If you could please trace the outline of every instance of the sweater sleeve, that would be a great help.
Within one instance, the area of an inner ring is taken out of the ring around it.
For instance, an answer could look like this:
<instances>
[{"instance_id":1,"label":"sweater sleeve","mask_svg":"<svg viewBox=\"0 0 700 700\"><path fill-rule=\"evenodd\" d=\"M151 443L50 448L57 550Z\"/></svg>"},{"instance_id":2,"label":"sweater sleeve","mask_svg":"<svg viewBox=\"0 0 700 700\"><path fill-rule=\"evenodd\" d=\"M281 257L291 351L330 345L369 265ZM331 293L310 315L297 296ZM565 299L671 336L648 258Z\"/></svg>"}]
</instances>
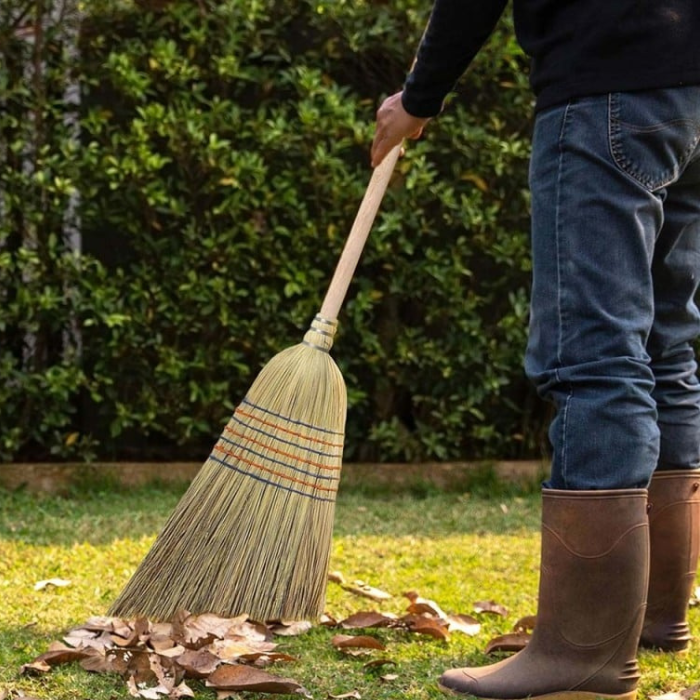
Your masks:
<instances>
[{"instance_id":1,"label":"sweater sleeve","mask_svg":"<svg viewBox=\"0 0 700 700\"><path fill-rule=\"evenodd\" d=\"M420 44L414 65L405 83L402 98L402 104L408 113L417 117L432 117L440 112L444 99L467 68L495 27L507 4L507 0L435 0L429 21Z\"/></svg>"}]
</instances>

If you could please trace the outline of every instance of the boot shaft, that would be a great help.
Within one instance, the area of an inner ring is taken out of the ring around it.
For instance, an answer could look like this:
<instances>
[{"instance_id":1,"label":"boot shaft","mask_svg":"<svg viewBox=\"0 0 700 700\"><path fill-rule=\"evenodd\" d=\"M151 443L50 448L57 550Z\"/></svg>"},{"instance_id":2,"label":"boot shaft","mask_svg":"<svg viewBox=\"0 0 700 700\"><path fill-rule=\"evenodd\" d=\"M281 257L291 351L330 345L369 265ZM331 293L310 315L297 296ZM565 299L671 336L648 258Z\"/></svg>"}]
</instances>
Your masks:
<instances>
[{"instance_id":1,"label":"boot shaft","mask_svg":"<svg viewBox=\"0 0 700 700\"><path fill-rule=\"evenodd\" d=\"M643 646L654 647L670 651L682 651L689 645L690 635L686 619L688 605L694 585L700 548L700 470L674 470L658 472L653 476L649 488L650 511L649 515L651 556L647 611L641 642Z\"/></svg>"},{"instance_id":2,"label":"boot shaft","mask_svg":"<svg viewBox=\"0 0 700 700\"><path fill-rule=\"evenodd\" d=\"M542 538L542 572L540 583L538 618L533 640L545 655L568 655L581 669L581 690L595 691L614 687L622 694L636 687L639 677L636 654L644 616L648 579L649 543L646 490L635 489L583 492L544 490L543 497Z\"/></svg>"}]
</instances>

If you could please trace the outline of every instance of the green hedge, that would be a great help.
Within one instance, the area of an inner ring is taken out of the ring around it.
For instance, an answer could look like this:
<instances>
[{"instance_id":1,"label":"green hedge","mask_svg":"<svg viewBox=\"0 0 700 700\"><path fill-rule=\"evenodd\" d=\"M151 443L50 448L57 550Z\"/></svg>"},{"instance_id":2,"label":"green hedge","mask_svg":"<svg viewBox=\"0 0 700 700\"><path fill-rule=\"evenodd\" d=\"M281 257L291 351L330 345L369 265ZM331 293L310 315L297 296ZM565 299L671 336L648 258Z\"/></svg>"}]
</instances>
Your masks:
<instances>
[{"instance_id":1,"label":"green hedge","mask_svg":"<svg viewBox=\"0 0 700 700\"><path fill-rule=\"evenodd\" d=\"M369 177L368 154L375 110L383 97L400 87L427 18L428 6L417 0L347 2L343 0L97 0L86 3L83 16L65 12L68 0L8 0L0 14L0 217L0 458L201 458L264 363L279 350L299 341L320 303ZM529 269L527 175L531 103L525 68L506 17L445 111L419 142L411 143L396 172L343 311L334 353L349 391L347 460L414 460L523 457L539 454L543 440L543 411L521 371L526 330ZM72 251L65 234L77 225L82 233L82 255ZM66 85L80 85L80 106L66 100Z\"/></svg>"}]
</instances>

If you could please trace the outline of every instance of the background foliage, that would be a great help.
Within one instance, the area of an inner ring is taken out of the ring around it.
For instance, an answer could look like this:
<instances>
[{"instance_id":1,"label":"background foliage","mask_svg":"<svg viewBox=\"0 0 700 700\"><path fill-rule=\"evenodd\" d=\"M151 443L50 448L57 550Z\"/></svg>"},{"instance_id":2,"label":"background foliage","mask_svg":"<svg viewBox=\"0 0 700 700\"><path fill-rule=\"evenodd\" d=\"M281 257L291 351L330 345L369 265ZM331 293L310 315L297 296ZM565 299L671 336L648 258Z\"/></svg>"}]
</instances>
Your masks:
<instances>
[{"instance_id":1,"label":"background foliage","mask_svg":"<svg viewBox=\"0 0 700 700\"><path fill-rule=\"evenodd\" d=\"M6 0L0 14L0 459L203 457L263 364L279 350L299 341L320 303L369 177L368 153L375 111L382 97L400 88L428 16L428 3L330 0L93 0L78 7L68 0ZM416 460L538 456L543 442L543 412L521 371L526 329L529 262L527 180L531 103L525 67L506 16L445 111L400 162L342 314L334 355L347 381L349 400L347 460Z\"/></svg>"}]
</instances>

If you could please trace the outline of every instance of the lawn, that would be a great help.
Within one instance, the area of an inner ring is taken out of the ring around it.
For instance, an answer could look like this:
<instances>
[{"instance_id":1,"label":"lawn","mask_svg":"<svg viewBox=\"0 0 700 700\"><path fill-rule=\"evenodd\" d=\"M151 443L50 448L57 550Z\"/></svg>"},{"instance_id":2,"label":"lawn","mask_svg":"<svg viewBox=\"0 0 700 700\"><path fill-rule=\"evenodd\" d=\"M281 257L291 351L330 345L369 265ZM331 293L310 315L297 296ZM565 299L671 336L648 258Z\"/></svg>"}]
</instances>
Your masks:
<instances>
[{"instance_id":1,"label":"lawn","mask_svg":"<svg viewBox=\"0 0 700 700\"><path fill-rule=\"evenodd\" d=\"M293 655L298 660L271 667L270 672L297 680L317 699L354 691L365 699L442 697L434 682L442 670L455 665L488 663L484 648L492 637L510 631L516 619L535 612L538 570L539 524L539 499L536 493L477 483L469 491L450 493L415 487L404 493L364 490L342 491L338 503L332 565L349 580L360 579L395 595L382 605L351 594L334 584L329 584L327 609L337 620L357 611L374 610L403 614L409 602L402 594L411 589L437 602L446 612L472 614L475 601L494 600L509 609L506 617L483 613L477 615L483 627L476 637L454 632L447 642L416 634L383 629L368 632L388 645L382 654L396 663L388 669L398 677L388 682L379 679L388 670L374 671L363 668L369 658L347 656L334 649L329 640L341 630L318 627L299 637L278 637L279 650ZM45 700L110 700L129 696L119 676L90 674L75 664L62 666L41 677L21 676L19 670L72 627L95 615L103 615L145 553L183 490L171 486L149 487L129 492L111 483L84 483L62 497L0 492L0 698L31 696ZM684 660L662 653L640 653L642 672L641 698L687 688L700 680L700 654L697 642ZM199 700L216 698L215 693L196 681L188 682ZM70 580L69 586L34 589L36 582L54 578ZM691 629L700 634L700 607L691 609Z\"/></svg>"}]
</instances>

